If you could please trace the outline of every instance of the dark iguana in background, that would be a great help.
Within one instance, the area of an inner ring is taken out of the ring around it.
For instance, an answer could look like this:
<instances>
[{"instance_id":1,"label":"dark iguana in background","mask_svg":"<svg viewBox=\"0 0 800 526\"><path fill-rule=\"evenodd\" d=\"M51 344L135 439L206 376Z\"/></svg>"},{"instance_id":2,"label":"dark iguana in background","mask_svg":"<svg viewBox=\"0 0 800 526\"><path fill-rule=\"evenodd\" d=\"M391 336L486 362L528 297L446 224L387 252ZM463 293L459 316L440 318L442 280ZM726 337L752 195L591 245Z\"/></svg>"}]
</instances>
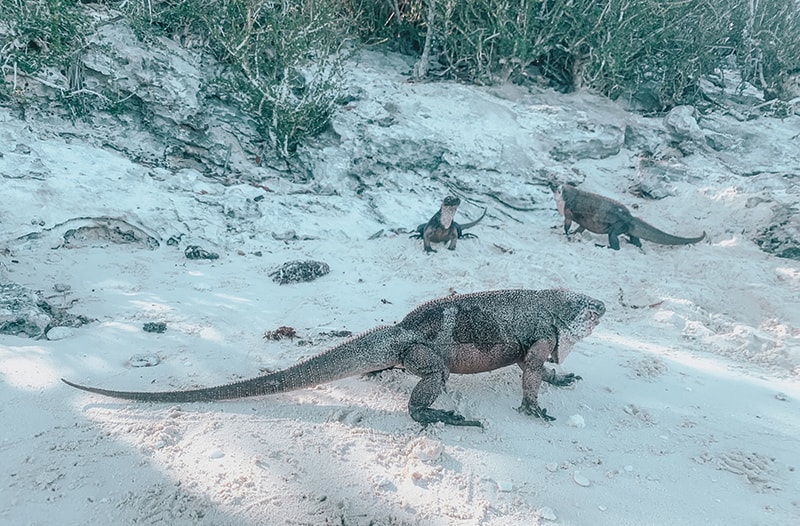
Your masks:
<instances>
[{"instance_id":1,"label":"dark iguana in background","mask_svg":"<svg viewBox=\"0 0 800 526\"><path fill-rule=\"evenodd\" d=\"M440 422L455 425L481 426L478 421L468 420L455 412L430 408L441 393L450 373L464 374L479 373L515 364L522 369L522 402L519 412L549 420L554 419L537 403L538 392L542 381L557 385L568 385L581 378L572 374L560 375L543 365L547 362L562 363L575 343L591 333L605 312L604 302L564 289L538 290L513 289L455 295L427 302L413 310L396 325L375 328L284 370L226 385L180 391L151 392L119 391L84 386L63 380L69 385L87 391L117 398L156 402L178 403L231 399L280 393L308 387L346 377L400 366L421 379L412 391L408 404L411 417L421 424Z\"/></svg>"},{"instance_id":2,"label":"dark iguana in background","mask_svg":"<svg viewBox=\"0 0 800 526\"><path fill-rule=\"evenodd\" d=\"M692 238L685 238L672 235L658 229L631 214L627 207L615 200L596 194L580 190L570 185L561 185L553 189L555 201L560 214L564 216L564 229L567 236L572 235L569 231L572 221L576 222L579 226L573 233L579 233L586 230L599 234L607 234L610 247L617 251L620 247L618 237L623 234L628 236L629 242L641 248L640 238L663 245L681 245L697 243L705 238L705 232L700 236Z\"/></svg>"},{"instance_id":3,"label":"dark iguana in background","mask_svg":"<svg viewBox=\"0 0 800 526\"><path fill-rule=\"evenodd\" d=\"M453 220L455 214L460 203L460 198L453 196L448 196L444 200L439 211L436 212L427 223L419 225L416 230L410 237L423 239L424 249L427 252L437 252L431 246L432 242L449 242L448 250L455 250L458 238L477 237L472 234L464 234L463 231L474 226L483 219L486 213L486 208L484 208L483 213L477 220L466 224L460 225Z\"/></svg>"}]
</instances>

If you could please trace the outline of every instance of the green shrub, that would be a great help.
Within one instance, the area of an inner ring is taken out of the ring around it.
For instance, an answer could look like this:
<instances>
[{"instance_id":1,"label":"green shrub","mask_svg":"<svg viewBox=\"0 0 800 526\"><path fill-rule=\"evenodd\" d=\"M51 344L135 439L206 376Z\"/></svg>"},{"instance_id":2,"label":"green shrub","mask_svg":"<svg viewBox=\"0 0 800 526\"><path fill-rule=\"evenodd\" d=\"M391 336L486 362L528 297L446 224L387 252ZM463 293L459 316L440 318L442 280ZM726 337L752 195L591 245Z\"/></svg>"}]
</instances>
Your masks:
<instances>
[{"instance_id":1,"label":"green shrub","mask_svg":"<svg viewBox=\"0 0 800 526\"><path fill-rule=\"evenodd\" d=\"M18 88L22 75L35 75L50 67L56 68L69 78L69 70L78 60L78 55L85 44L86 22L74 0L40 0L36 1L16 0L0 0L0 83L7 95ZM68 86L56 86L65 91L71 88Z\"/></svg>"},{"instance_id":2,"label":"green shrub","mask_svg":"<svg viewBox=\"0 0 800 526\"><path fill-rule=\"evenodd\" d=\"M229 67L227 73L216 82L256 120L262 133L276 151L285 156L289 156L303 139L316 134L327 126L340 91L342 55L339 48L344 36L338 0L322 0L299 2L259 0L173 0L152 3L122 4L140 35L146 39L155 32L200 45Z\"/></svg>"},{"instance_id":3,"label":"green shrub","mask_svg":"<svg viewBox=\"0 0 800 526\"><path fill-rule=\"evenodd\" d=\"M408 54L421 54L423 50L423 44L425 36L425 30L424 26L426 15L424 3L420 0L407 1L385 0L340 0L342 13L351 31L367 43L371 45L384 45L389 49Z\"/></svg>"},{"instance_id":4,"label":"green shrub","mask_svg":"<svg viewBox=\"0 0 800 526\"><path fill-rule=\"evenodd\" d=\"M800 0L271 0L108 0L108 4L125 13L139 38L152 41L160 34L213 54L227 69L207 89L232 98L255 119L263 136L281 155L290 155L298 143L326 127L341 89L342 43L350 32L368 43L378 43L422 57L423 67L414 67L414 74L482 82L542 80L565 91L587 86L613 98L649 91L655 98L656 110L694 101L699 94L700 79L735 64L743 80L763 89L768 97L789 98L785 85L790 75L800 72ZM10 97L16 86L16 75L37 75L47 68L56 68L69 80L65 86L51 85L75 115L109 105L102 95L81 89L80 54L92 25L88 13L76 0L0 0L0 96Z\"/></svg>"},{"instance_id":5,"label":"green shrub","mask_svg":"<svg viewBox=\"0 0 800 526\"><path fill-rule=\"evenodd\" d=\"M699 81L703 75L713 73L734 50L729 40L731 12L720 6L723 2L666 2L655 0L624 0L608 3L608 8L589 40L593 59L587 62L585 74L587 83L612 98L648 87L658 99L662 109L688 102L694 102L699 91Z\"/></svg>"},{"instance_id":6,"label":"green shrub","mask_svg":"<svg viewBox=\"0 0 800 526\"><path fill-rule=\"evenodd\" d=\"M784 91L787 75L800 73L800 0L740 0L732 21L732 31L736 48L736 62L742 74L742 80L765 90L769 98L775 97L787 99L792 95Z\"/></svg>"},{"instance_id":7,"label":"green shrub","mask_svg":"<svg viewBox=\"0 0 800 526\"><path fill-rule=\"evenodd\" d=\"M342 0L367 41L390 41L396 49L420 53L424 37L431 31L432 72L473 81L491 82L536 76L566 90L586 85L614 98L646 89L654 94L661 109L692 101L698 96L701 76L716 73L734 56L745 80L774 93L787 74L800 69L800 6L797 0L492 0L418 0L371 2L364 0ZM435 11L434 22L429 28L426 13L432 5Z\"/></svg>"},{"instance_id":8,"label":"green shrub","mask_svg":"<svg viewBox=\"0 0 800 526\"><path fill-rule=\"evenodd\" d=\"M264 137L279 154L289 155L304 138L316 134L327 125L340 92L342 54L339 48L345 37L340 0L309 0L302 2L255 0L127 0L109 3L127 16L133 29L141 39L155 42L158 35L172 37L188 46L201 47L227 66L227 70L207 88L220 87L254 119ZM69 80L69 85L59 86L38 78L40 82L59 89L57 96L74 115L91 112L90 95L103 100L95 106L119 110L99 93L93 94L82 89L79 52L86 43L84 36L91 31L91 16L73 0L0 0L0 54L3 77L13 80L0 84L8 97L14 89L14 72L36 76L48 67L57 67Z\"/></svg>"}]
</instances>

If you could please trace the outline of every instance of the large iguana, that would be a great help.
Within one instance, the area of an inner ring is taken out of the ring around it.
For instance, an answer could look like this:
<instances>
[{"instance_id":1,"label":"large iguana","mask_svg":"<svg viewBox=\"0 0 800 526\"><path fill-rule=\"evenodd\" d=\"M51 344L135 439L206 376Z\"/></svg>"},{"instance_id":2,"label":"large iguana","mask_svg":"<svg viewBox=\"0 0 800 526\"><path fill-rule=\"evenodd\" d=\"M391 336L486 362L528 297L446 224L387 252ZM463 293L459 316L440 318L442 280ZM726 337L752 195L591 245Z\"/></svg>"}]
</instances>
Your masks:
<instances>
[{"instance_id":1,"label":"large iguana","mask_svg":"<svg viewBox=\"0 0 800 526\"><path fill-rule=\"evenodd\" d=\"M705 238L705 232L700 236L692 238L685 238L672 235L658 229L631 214L627 207L615 200L596 194L580 190L570 185L561 185L553 188L554 196L559 213L564 216L564 229L567 236L587 230L599 234L607 234L610 247L617 251L620 247L618 237L623 234L628 236L629 242L640 248L642 243L639 238L663 245L681 245L697 243ZM571 234L569 230L574 220L580 226Z\"/></svg>"},{"instance_id":2,"label":"large iguana","mask_svg":"<svg viewBox=\"0 0 800 526\"><path fill-rule=\"evenodd\" d=\"M486 213L486 208L484 208L483 213L476 221L461 225L453 220L455 214L460 203L460 198L453 196L447 196L443 201L439 211L436 212L427 223L421 224L417 227L415 231L410 237L423 239L424 249L427 252L436 252L431 245L432 242L439 243L449 242L448 249L455 250L458 238L475 237L473 234L464 234L463 231L474 226L483 219Z\"/></svg>"},{"instance_id":3,"label":"large iguana","mask_svg":"<svg viewBox=\"0 0 800 526\"><path fill-rule=\"evenodd\" d=\"M143 401L177 403L231 399L279 393L308 387L346 377L398 366L421 378L411 393L408 405L410 416L421 424L440 422L455 425L481 426L478 421L468 420L453 411L430 408L443 389L450 373L466 374L483 372L514 364L522 369L522 403L518 411L547 420L553 420L538 403L537 396L542 381L561 386L570 384L580 378L572 374L559 374L543 365L548 361L562 363L576 342L591 333L606 310L603 302L575 292L561 289L539 290L514 289L455 295L429 301L414 309L397 324L375 328L284 370L225 385L181 391L150 392L120 391L83 386L64 380L68 385L87 391L112 397Z\"/></svg>"}]
</instances>

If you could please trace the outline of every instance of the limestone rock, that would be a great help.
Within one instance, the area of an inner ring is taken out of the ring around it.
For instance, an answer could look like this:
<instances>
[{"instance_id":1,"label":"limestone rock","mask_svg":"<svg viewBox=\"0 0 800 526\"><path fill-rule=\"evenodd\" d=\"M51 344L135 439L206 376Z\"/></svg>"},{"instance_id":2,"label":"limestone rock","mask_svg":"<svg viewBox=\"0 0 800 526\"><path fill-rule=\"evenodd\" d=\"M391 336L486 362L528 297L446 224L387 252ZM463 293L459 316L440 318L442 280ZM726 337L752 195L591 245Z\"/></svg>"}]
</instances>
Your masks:
<instances>
[{"instance_id":1,"label":"limestone rock","mask_svg":"<svg viewBox=\"0 0 800 526\"><path fill-rule=\"evenodd\" d=\"M78 327L88 322L87 318L70 314L63 309L51 305L43 298L39 292L31 290L14 283L1 283L0 288L0 334L6 334L34 338L41 338L52 327L60 326L69 327Z\"/></svg>"},{"instance_id":2,"label":"limestone rock","mask_svg":"<svg viewBox=\"0 0 800 526\"><path fill-rule=\"evenodd\" d=\"M800 260L800 217L795 209L789 206L782 206L776 210L769 225L759 230L754 240L763 251L783 258Z\"/></svg>"},{"instance_id":3,"label":"limestone rock","mask_svg":"<svg viewBox=\"0 0 800 526\"><path fill-rule=\"evenodd\" d=\"M567 134L556 139L556 144L550 153L553 158L558 161L569 159L579 160L584 159L602 159L618 154L623 145L625 138L624 128L592 122L580 124L577 130L572 130Z\"/></svg>"}]
</instances>

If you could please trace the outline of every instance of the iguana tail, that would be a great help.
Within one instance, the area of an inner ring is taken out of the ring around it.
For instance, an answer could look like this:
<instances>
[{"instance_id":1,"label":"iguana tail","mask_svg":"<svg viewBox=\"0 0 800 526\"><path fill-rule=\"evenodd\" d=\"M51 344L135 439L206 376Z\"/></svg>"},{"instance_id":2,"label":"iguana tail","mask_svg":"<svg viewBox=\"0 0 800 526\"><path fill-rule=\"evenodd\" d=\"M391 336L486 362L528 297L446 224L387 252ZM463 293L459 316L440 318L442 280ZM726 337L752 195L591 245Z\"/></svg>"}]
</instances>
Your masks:
<instances>
[{"instance_id":1,"label":"iguana tail","mask_svg":"<svg viewBox=\"0 0 800 526\"><path fill-rule=\"evenodd\" d=\"M658 229L638 218L634 217L631 222L628 234L645 240L664 245L683 245L697 243L706 237L705 231L701 236L690 238L685 238L669 234Z\"/></svg>"},{"instance_id":2,"label":"iguana tail","mask_svg":"<svg viewBox=\"0 0 800 526\"><path fill-rule=\"evenodd\" d=\"M392 326L383 326L369 331L346 341L322 353L283 370L250 379L219 386L178 391L145 392L133 391L120 391L84 386L62 379L67 385L86 391L111 397L131 400L157 402L180 403L234 399L280 393L313 386L339 379L399 365L400 360L391 344L395 342L397 329Z\"/></svg>"},{"instance_id":3,"label":"iguana tail","mask_svg":"<svg viewBox=\"0 0 800 526\"><path fill-rule=\"evenodd\" d=\"M463 224L459 224L461 230L465 230L472 227L476 225L483 219L486 214L487 210L487 208L485 207L481 216L477 219L476 220L469 223Z\"/></svg>"}]
</instances>

